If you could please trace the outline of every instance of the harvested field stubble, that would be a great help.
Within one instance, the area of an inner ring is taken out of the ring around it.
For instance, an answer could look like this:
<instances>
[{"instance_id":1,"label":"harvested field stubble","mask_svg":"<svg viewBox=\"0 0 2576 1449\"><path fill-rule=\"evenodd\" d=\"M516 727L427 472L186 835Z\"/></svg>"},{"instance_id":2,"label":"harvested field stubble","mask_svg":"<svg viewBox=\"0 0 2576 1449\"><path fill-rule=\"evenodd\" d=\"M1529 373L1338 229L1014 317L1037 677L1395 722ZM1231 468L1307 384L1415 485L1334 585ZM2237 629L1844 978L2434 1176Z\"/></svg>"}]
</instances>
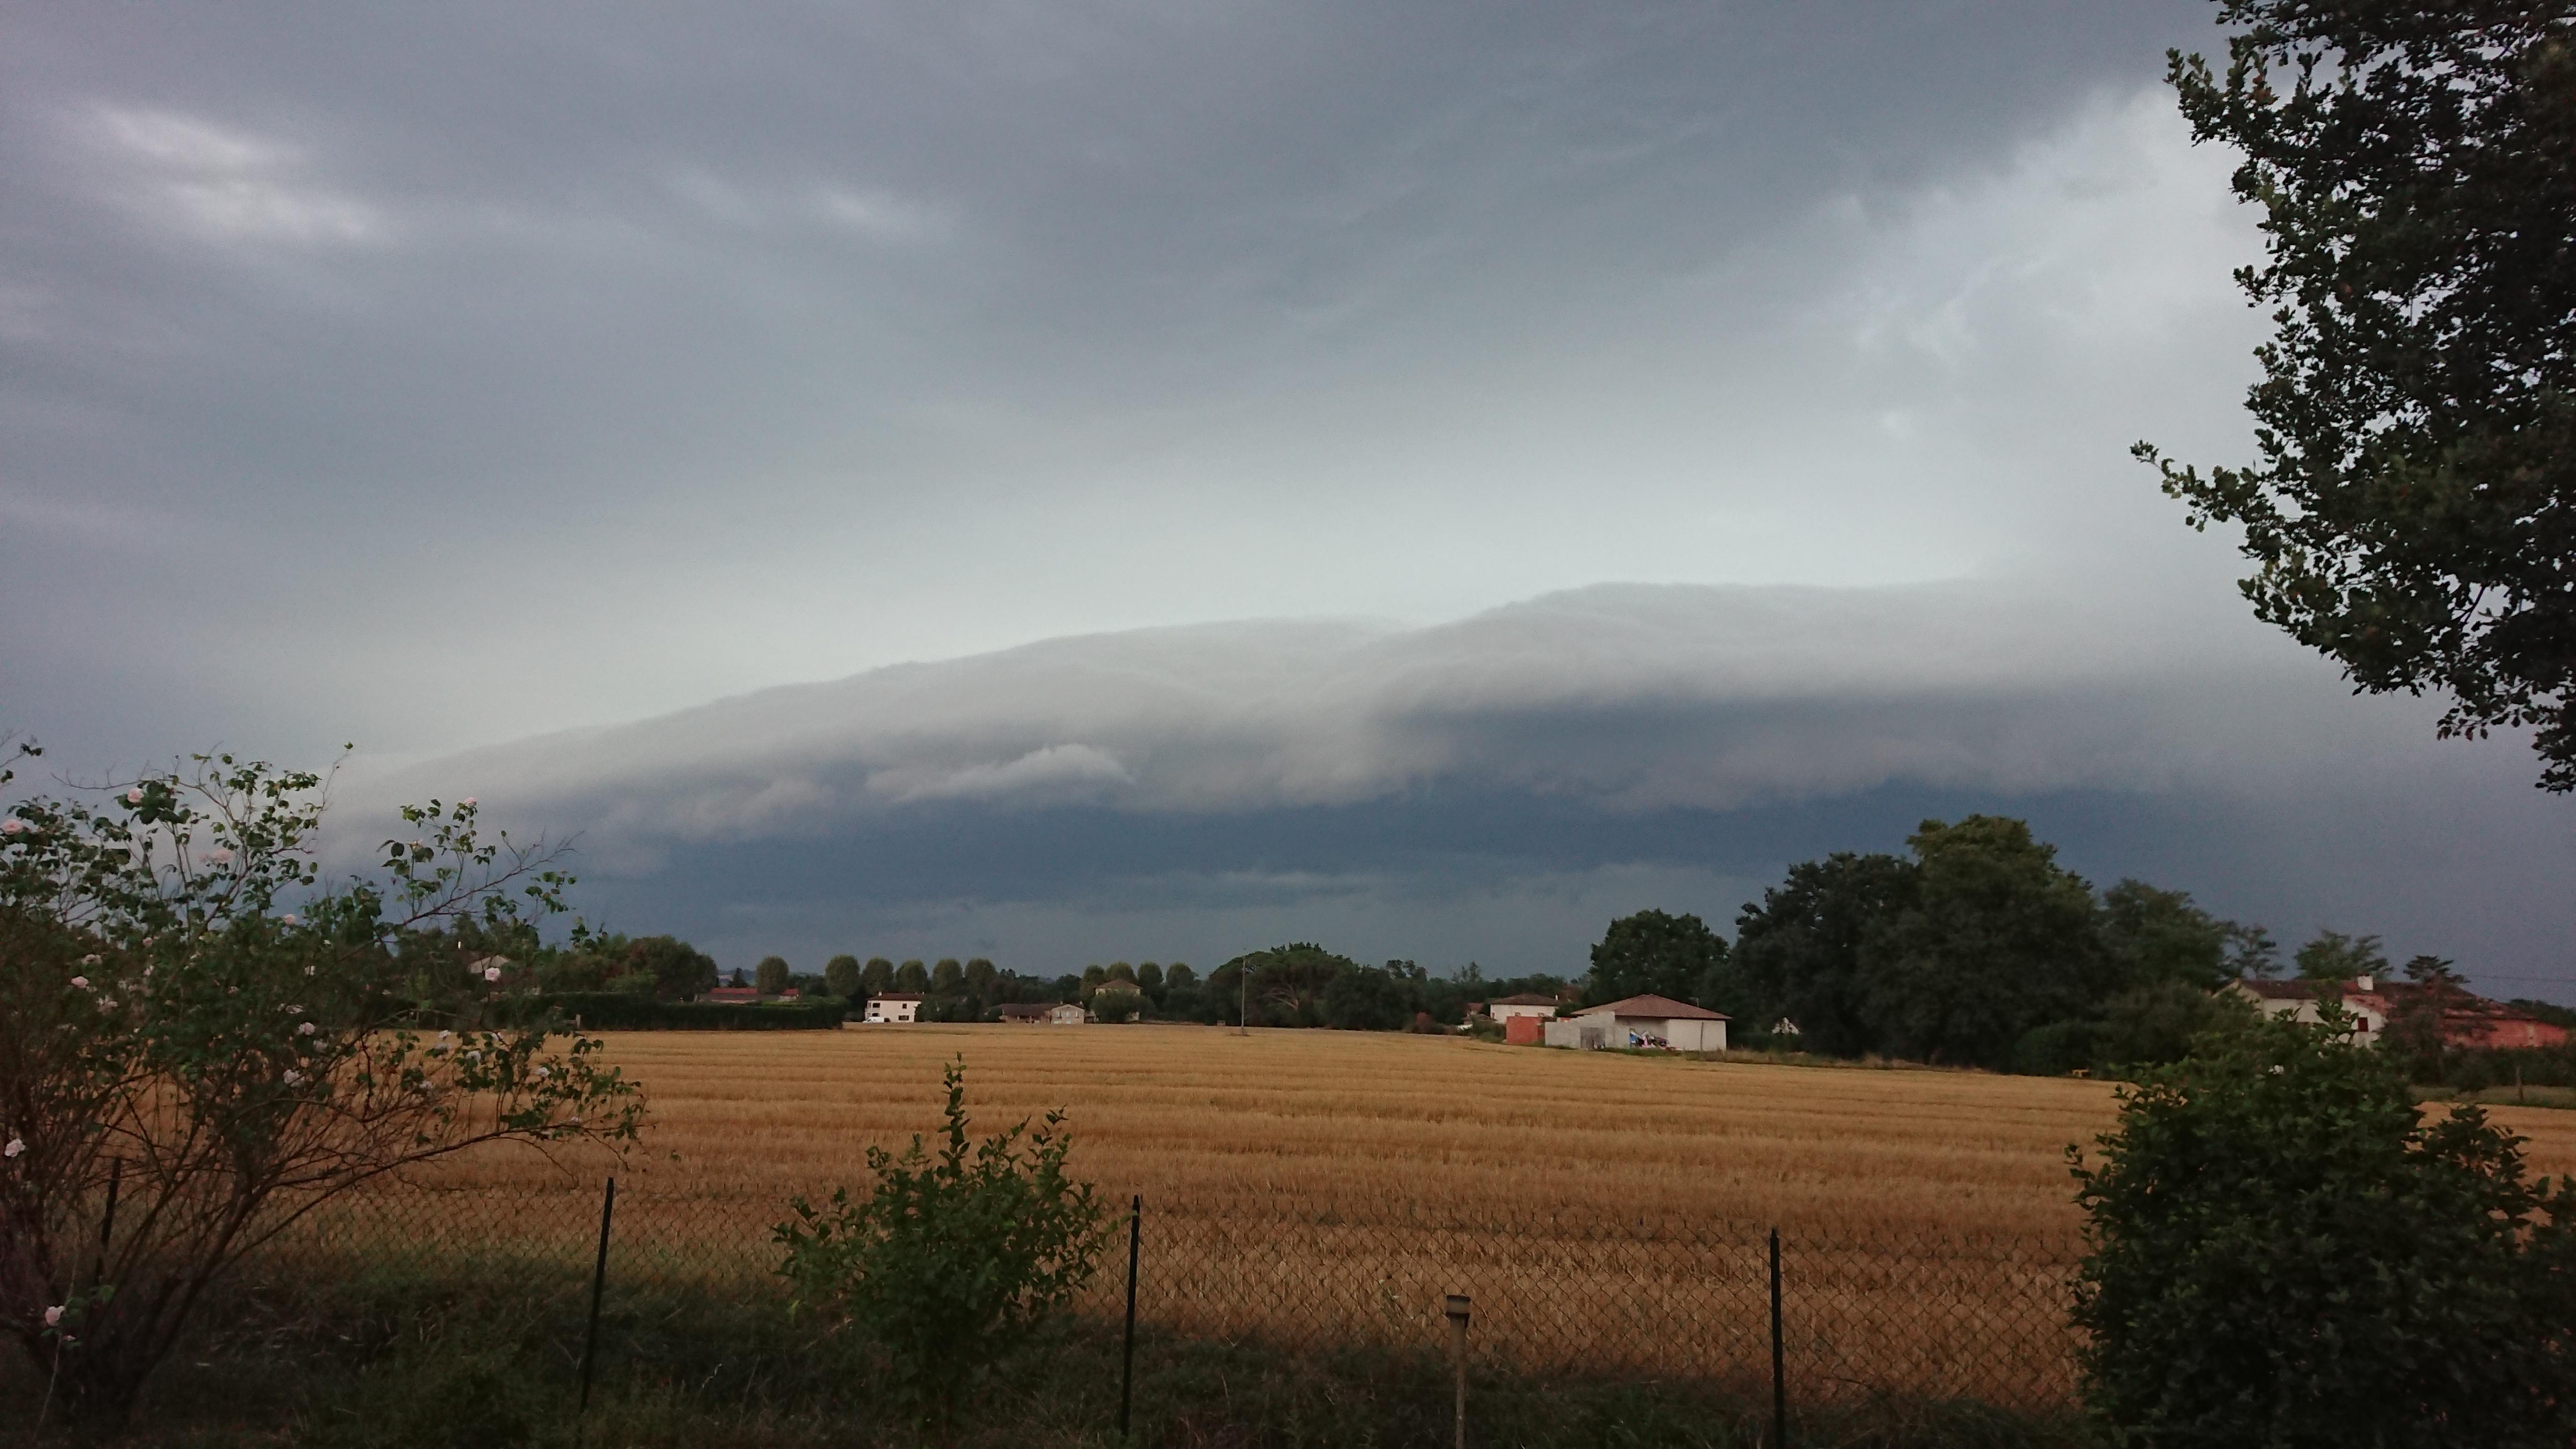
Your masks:
<instances>
[{"instance_id":1,"label":"harvested field stubble","mask_svg":"<svg viewBox=\"0 0 2576 1449\"><path fill-rule=\"evenodd\" d=\"M1767 1228L1782 1230L1793 1377L1810 1397L1842 1391L2052 1407L2072 1390L2065 1280L2081 1248L2063 1152L2112 1124L2114 1091L2104 1083L1925 1070L1828 1069L1556 1051L1407 1035L1196 1028L919 1025L805 1034L612 1034L608 1056L646 1086L654 1112L645 1147L622 1165L500 1153L452 1161L421 1179L433 1194L319 1226L347 1241L483 1252L514 1242L551 1259L576 1254L595 1229L600 1177L620 1174L615 1275L758 1277L777 1262L768 1232L791 1195L864 1188L866 1146L900 1147L937 1123L940 1064L962 1054L978 1133L1068 1107L1076 1170L1119 1208L1141 1194L1147 1210L1140 1307L1147 1322L1177 1333L1334 1347L1435 1342L1442 1294L1475 1295L1479 1352L1517 1367L1662 1377L1747 1378L1767 1370ZM2497 1112L2534 1140L2535 1169L2557 1172L2576 1159L2576 1136L2563 1114ZM1094 1306L1106 1311L1124 1273L1104 1272Z\"/></svg>"}]
</instances>

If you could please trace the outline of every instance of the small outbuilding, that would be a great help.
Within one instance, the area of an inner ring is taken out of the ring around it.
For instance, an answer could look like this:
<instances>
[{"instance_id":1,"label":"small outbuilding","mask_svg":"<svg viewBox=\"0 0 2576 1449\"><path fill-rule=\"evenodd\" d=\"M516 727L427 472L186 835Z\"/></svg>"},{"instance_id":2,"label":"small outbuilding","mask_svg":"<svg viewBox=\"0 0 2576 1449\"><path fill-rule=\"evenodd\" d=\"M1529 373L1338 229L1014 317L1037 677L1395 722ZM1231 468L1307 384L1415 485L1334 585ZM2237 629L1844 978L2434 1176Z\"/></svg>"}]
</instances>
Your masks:
<instances>
[{"instance_id":1,"label":"small outbuilding","mask_svg":"<svg viewBox=\"0 0 2576 1449\"><path fill-rule=\"evenodd\" d=\"M1086 1009L1077 1004L1053 1003L1011 1003L999 1007L999 1020L1006 1023L1046 1025L1082 1025L1088 1019Z\"/></svg>"},{"instance_id":2,"label":"small outbuilding","mask_svg":"<svg viewBox=\"0 0 2576 1449\"><path fill-rule=\"evenodd\" d=\"M1548 1022L1544 1030L1544 1044L1585 1049L1633 1049L1687 1051L1725 1051L1728 1015L1650 993L1579 1010L1574 1015Z\"/></svg>"},{"instance_id":3,"label":"small outbuilding","mask_svg":"<svg viewBox=\"0 0 2576 1449\"><path fill-rule=\"evenodd\" d=\"M1482 1003L1470 1003L1468 1010L1470 1021L1480 1015L1507 1026L1514 1018L1527 1017L1543 1021L1555 1018L1561 1005L1557 998L1536 993L1522 993Z\"/></svg>"}]
</instances>

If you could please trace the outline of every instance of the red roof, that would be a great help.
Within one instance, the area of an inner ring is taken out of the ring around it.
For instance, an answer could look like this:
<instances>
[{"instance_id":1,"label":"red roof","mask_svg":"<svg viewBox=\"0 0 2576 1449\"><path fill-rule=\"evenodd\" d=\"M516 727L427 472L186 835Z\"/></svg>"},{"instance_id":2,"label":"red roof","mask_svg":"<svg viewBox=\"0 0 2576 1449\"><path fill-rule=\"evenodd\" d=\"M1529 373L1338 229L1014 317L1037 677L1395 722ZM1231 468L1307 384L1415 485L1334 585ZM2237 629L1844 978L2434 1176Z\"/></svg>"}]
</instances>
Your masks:
<instances>
[{"instance_id":1,"label":"red roof","mask_svg":"<svg viewBox=\"0 0 2576 1449\"><path fill-rule=\"evenodd\" d=\"M1492 1000L1489 1005L1553 1006L1560 1004L1558 998L1542 994L1522 993Z\"/></svg>"},{"instance_id":2,"label":"red roof","mask_svg":"<svg viewBox=\"0 0 2576 1449\"><path fill-rule=\"evenodd\" d=\"M1578 1016L1608 1011L1616 1018L1715 1020L1732 1020L1729 1016L1656 994L1644 994L1601 1005L1578 1009Z\"/></svg>"}]
</instances>

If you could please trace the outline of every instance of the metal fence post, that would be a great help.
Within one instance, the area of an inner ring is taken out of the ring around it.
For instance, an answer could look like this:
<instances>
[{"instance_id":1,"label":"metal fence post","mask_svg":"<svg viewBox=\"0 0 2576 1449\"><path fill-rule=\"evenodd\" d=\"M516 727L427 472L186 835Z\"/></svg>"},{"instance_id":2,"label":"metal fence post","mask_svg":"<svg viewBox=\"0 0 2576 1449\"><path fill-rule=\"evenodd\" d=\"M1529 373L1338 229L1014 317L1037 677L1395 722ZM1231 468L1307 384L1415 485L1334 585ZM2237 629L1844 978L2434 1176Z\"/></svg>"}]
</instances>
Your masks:
<instances>
[{"instance_id":1,"label":"metal fence post","mask_svg":"<svg viewBox=\"0 0 2576 1449\"><path fill-rule=\"evenodd\" d=\"M579 1412L585 1417L590 1395L615 1196L615 1183L612 1175L606 1183L594 1277L593 1292L581 1364Z\"/></svg>"},{"instance_id":2,"label":"metal fence post","mask_svg":"<svg viewBox=\"0 0 2576 1449\"><path fill-rule=\"evenodd\" d=\"M109 1251L113 1224L121 1188L122 1156L110 1159L110 1177L100 1224L97 1254L91 1275L93 1289L103 1282L105 1261Z\"/></svg>"},{"instance_id":3,"label":"metal fence post","mask_svg":"<svg viewBox=\"0 0 2576 1449\"><path fill-rule=\"evenodd\" d=\"M1445 1314L1451 1324L1456 1376L1455 1421L1455 1449L1466 1449L1467 1348L1471 1301L1467 1295L1450 1294L1446 1297Z\"/></svg>"},{"instance_id":4,"label":"metal fence post","mask_svg":"<svg viewBox=\"0 0 2576 1449\"><path fill-rule=\"evenodd\" d=\"M1772 1449L1787 1449L1785 1395L1785 1366L1780 1234L1776 1226L1769 1233L1769 1271L1773 1397Z\"/></svg>"},{"instance_id":5,"label":"metal fence post","mask_svg":"<svg viewBox=\"0 0 2576 1449\"><path fill-rule=\"evenodd\" d=\"M1138 1269L1141 1241L1141 1194L1134 1197L1131 1209L1130 1257L1127 1290L1118 1432L1123 1442L1131 1431L1132 1377L1135 1342Z\"/></svg>"}]
</instances>

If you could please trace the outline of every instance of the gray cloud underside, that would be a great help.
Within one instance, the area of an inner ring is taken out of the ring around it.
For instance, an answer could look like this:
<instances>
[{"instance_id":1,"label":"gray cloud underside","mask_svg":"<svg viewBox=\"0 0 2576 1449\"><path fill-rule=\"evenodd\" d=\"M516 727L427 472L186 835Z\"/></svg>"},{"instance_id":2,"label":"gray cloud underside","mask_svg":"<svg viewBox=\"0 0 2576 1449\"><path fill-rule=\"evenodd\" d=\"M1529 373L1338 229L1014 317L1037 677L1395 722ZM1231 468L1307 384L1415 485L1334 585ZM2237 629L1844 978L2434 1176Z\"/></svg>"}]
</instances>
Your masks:
<instances>
[{"instance_id":1,"label":"gray cloud underside","mask_svg":"<svg viewBox=\"0 0 2576 1449\"><path fill-rule=\"evenodd\" d=\"M1338 921L1422 959L1565 967L1611 909L1685 905L1721 920L1789 860L1841 848L1894 849L1916 818L1985 809L2028 814L2099 878L2140 873L2295 933L2321 919L2477 959L2498 981L2557 969L2572 922L2566 908L2495 917L2496 902L2535 900L2576 861L2559 803L2531 798L2515 747L2433 745L2429 705L2352 699L2326 666L2248 625L2215 618L2188 650L2137 624L2174 606L2022 582L1854 590L1621 586L1581 589L1423 629L1361 622L1246 622L1057 640L964 660L886 668L834 683L769 690L630 726L566 733L355 780L350 804L369 815L390 797L474 793L519 833L579 834L582 868L624 923L681 922L720 944L848 940L986 942L1031 963L1095 954L1218 957L1251 946L1261 926Z\"/></svg>"}]
</instances>

